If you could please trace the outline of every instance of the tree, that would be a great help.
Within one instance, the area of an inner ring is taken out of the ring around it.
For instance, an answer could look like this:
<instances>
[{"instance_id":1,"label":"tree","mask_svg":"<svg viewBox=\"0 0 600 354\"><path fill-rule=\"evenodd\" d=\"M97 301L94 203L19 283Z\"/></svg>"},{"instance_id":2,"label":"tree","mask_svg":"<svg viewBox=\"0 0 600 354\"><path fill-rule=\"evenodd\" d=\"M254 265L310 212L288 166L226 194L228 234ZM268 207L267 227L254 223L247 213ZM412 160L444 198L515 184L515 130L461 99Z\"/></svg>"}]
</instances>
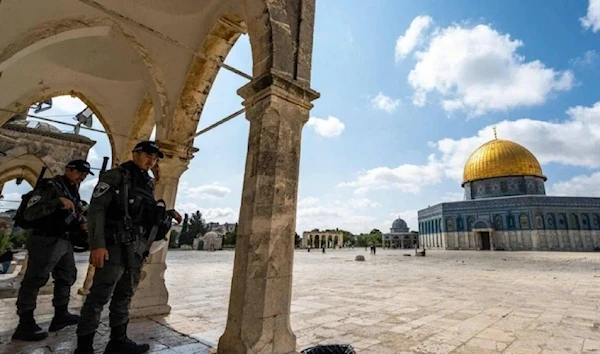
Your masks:
<instances>
[{"instance_id":1,"label":"tree","mask_svg":"<svg viewBox=\"0 0 600 354\"><path fill-rule=\"evenodd\" d=\"M357 244L357 240L355 235L348 231L340 229L336 229L336 231L341 232L343 236L343 242L344 244L349 246L353 246Z\"/></svg>"},{"instance_id":2,"label":"tree","mask_svg":"<svg viewBox=\"0 0 600 354\"><path fill-rule=\"evenodd\" d=\"M295 246L297 247L301 244L301 240L302 240L299 234L296 231L295 236Z\"/></svg>"},{"instance_id":3,"label":"tree","mask_svg":"<svg viewBox=\"0 0 600 354\"><path fill-rule=\"evenodd\" d=\"M226 233L223 239L224 246L225 245L235 245L236 243L238 227L237 223L233 231L229 232Z\"/></svg>"},{"instance_id":4,"label":"tree","mask_svg":"<svg viewBox=\"0 0 600 354\"><path fill-rule=\"evenodd\" d=\"M169 249L178 248L179 248L179 240L180 234L178 231L172 230L170 234L169 243Z\"/></svg>"},{"instance_id":5,"label":"tree","mask_svg":"<svg viewBox=\"0 0 600 354\"><path fill-rule=\"evenodd\" d=\"M199 210L194 213L189 217L187 215L182 228L182 231L179 237L179 245L192 245L194 238L204 235L207 231L207 226Z\"/></svg>"},{"instance_id":6,"label":"tree","mask_svg":"<svg viewBox=\"0 0 600 354\"><path fill-rule=\"evenodd\" d=\"M1 234L0 232L0 254L5 252L7 248L8 248L12 246L10 240L10 235L5 234L7 233L2 232Z\"/></svg>"}]
</instances>

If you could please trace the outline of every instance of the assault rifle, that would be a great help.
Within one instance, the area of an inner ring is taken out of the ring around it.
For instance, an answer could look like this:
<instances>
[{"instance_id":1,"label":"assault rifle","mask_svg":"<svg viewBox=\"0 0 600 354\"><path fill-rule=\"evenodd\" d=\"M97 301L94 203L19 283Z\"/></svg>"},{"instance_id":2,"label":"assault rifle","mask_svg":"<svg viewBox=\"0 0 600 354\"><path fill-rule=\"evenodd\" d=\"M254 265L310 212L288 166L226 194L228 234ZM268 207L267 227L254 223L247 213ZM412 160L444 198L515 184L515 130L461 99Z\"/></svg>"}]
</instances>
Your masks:
<instances>
[{"instance_id":1,"label":"assault rifle","mask_svg":"<svg viewBox=\"0 0 600 354\"><path fill-rule=\"evenodd\" d=\"M76 206L76 211L70 214L64 222L71 227L76 230L72 235L71 240L75 252L86 252L89 248L89 242L87 234L87 231L81 230L80 225L87 223L87 211L90 205L84 205L80 200L80 205ZM106 170L109 158L104 156L101 170L100 168L99 176L103 174Z\"/></svg>"},{"instance_id":2,"label":"assault rifle","mask_svg":"<svg viewBox=\"0 0 600 354\"><path fill-rule=\"evenodd\" d=\"M39 174L34 187L33 189L38 188L40 184L44 178L43 178L47 169L47 167L42 167L40 174Z\"/></svg>"}]
</instances>

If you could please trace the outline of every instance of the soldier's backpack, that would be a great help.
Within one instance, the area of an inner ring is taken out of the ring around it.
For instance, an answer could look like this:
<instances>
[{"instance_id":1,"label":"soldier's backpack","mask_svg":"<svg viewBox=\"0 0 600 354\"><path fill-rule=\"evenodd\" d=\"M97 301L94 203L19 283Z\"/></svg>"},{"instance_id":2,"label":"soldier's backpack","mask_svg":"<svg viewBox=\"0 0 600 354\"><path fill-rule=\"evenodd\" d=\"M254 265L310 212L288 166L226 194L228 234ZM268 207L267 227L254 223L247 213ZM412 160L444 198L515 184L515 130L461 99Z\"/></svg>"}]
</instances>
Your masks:
<instances>
[{"instance_id":1,"label":"soldier's backpack","mask_svg":"<svg viewBox=\"0 0 600 354\"><path fill-rule=\"evenodd\" d=\"M13 219L14 221L14 227L16 227L27 230L27 229L31 229L36 226L36 221L27 221L24 217L24 213L26 208L28 204L35 192L37 187L31 191L23 195L21 202ZM40 186L51 179L44 179L37 185Z\"/></svg>"}]
</instances>

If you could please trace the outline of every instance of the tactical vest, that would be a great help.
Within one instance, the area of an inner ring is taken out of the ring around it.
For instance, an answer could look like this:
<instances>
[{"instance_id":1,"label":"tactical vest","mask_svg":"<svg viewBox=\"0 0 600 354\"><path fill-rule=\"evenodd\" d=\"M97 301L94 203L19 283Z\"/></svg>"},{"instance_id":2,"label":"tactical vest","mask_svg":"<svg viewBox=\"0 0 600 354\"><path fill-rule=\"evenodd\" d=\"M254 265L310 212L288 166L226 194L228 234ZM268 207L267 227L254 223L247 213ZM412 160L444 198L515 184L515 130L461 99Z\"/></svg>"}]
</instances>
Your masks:
<instances>
[{"instance_id":1,"label":"tactical vest","mask_svg":"<svg viewBox=\"0 0 600 354\"><path fill-rule=\"evenodd\" d=\"M141 236L149 230L153 221L154 210L156 205L153 192L152 179L146 179L141 172L135 170L126 164L117 167L121 173L121 185L114 191L113 200L106 212L106 238L113 238L115 234L123 233L125 226L124 220L126 207L127 209L133 229L137 236ZM129 186L128 193L128 200L126 206L123 194L126 182Z\"/></svg>"}]
</instances>

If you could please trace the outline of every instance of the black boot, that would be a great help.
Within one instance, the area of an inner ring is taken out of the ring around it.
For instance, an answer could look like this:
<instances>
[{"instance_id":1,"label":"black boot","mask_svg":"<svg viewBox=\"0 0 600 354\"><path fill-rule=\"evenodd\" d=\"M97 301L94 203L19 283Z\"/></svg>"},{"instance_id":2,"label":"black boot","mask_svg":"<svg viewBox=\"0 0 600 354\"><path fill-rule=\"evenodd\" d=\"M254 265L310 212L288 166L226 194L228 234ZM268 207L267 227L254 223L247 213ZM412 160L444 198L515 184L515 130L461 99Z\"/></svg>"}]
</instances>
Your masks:
<instances>
[{"instance_id":1,"label":"black boot","mask_svg":"<svg viewBox=\"0 0 600 354\"><path fill-rule=\"evenodd\" d=\"M50 325L49 330L50 332L54 332L62 329L68 326L74 325L78 323L79 317L80 316L69 313L66 306L55 307L55 314Z\"/></svg>"},{"instance_id":2,"label":"black boot","mask_svg":"<svg viewBox=\"0 0 600 354\"><path fill-rule=\"evenodd\" d=\"M19 324L12 337L13 340L34 341L40 341L48 337L48 332L45 331L37 325L33 316L33 310L28 312L20 315L20 320Z\"/></svg>"},{"instance_id":3,"label":"black boot","mask_svg":"<svg viewBox=\"0 0 600 354\"><path fill-rule=\"evenodd\" d=\"M75 354L94 354L93 344L93 340L95 333L93 333L88 335L78 336L77 343L77 348L74 353Z\"/></svg>"},{"instance_id":4,"label":"black boot","mask_svg":"<svg viewBox=\"0 0 600 354\"><path fill-rule=\"evenodd\" d=\"M138 344L128 338L126 333L127 327L127 323L116 327L111 327L111 333L110 340L103 354L142 354L147 352L151 347L147 344Z\"/></svg>"}]
</instances>

